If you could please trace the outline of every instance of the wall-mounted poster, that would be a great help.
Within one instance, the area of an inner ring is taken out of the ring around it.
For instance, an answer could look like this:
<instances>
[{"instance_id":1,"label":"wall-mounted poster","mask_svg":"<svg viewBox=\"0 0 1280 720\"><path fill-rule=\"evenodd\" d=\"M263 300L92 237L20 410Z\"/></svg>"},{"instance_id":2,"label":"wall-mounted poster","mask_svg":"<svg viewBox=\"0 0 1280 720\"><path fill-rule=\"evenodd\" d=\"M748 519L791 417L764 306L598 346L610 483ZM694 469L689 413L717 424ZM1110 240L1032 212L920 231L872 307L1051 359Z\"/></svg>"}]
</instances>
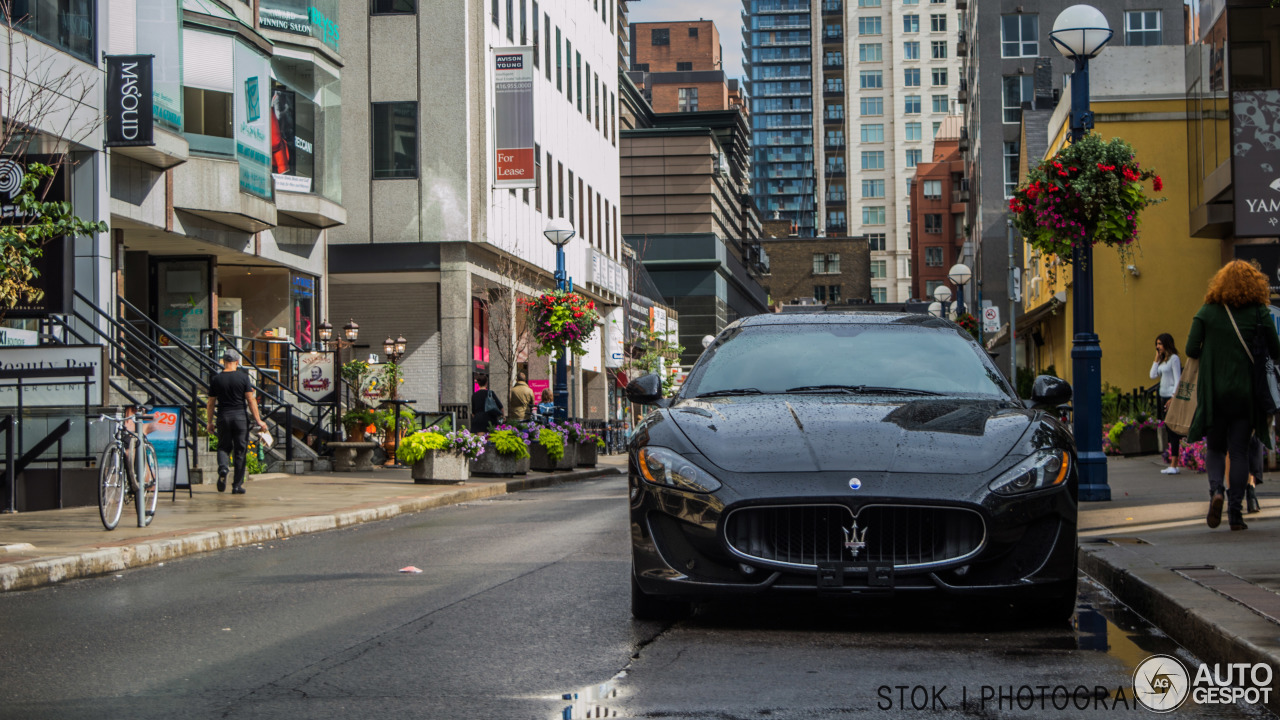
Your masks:
<instances>
[{"instance_id":1,"label":"wall-mounted poster","mask_svg":"<svg viewBox=\"0 0 1280 720\"><path fill-rule=\"evenodd\" d=\"M1235 237L1280 237L1280 131L1280 89L1232 92L1232 125L1233 155L1232 168L1234 195Z\"/></svg>"}]
</instances>

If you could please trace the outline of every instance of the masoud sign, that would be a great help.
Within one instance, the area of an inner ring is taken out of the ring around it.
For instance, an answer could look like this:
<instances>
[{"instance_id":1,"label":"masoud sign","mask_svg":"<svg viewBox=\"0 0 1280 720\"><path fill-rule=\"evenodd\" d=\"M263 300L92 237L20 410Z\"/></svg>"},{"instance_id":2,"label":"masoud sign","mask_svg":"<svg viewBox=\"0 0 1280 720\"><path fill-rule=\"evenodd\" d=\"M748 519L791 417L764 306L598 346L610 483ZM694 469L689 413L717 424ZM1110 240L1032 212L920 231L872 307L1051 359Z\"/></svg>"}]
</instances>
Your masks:
<instances>
[{"instance_id":1,"label":"masoud sign","mask_svg":"<svg viewBox=\"0 0 1280 720\"><path fill-rule=\"evenodd\" d=\"M137 146L151 146L155 144L153 134L153 104L152 55L118 55L107 57L106 122L106 140L104 145L108 147Z\"/></svg>"}]
</instances>

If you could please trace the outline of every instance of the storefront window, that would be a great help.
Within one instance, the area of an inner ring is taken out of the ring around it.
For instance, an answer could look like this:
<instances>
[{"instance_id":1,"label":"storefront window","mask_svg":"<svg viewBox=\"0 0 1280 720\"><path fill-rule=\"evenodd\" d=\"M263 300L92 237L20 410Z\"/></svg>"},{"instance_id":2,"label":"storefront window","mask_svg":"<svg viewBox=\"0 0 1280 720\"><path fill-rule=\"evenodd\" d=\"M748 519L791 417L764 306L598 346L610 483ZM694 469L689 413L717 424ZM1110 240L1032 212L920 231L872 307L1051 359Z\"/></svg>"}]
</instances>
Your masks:
<instances>
[{"instance_id":1,"label":"storefront window","mask_svg":"<svg viewBox=\"0 0 1280 720\"><path fill-rule=\"evenodd\" d=\"M271 102L271 163L277 191L315 193L337 202L341 202L340 161L340 81L318 64L289 58L275 58L272 64L273 76Z\"/></svg>"},{"instance_id":2,"label":"storefront window","mask_svg":"<svg viewBox=\"0 0 1280 720\"><path fill-rule=\"evenodd\" d=\"M291 291L293 310L293 339L295 344L304 349L310 347L315 339L313 335L316 279L310 276L294 273L292 277Z\"/></svg>"},{"instance_id":3,"label":"storefront window","mask_svg":"<svg viewBox=\"0 0 1280 720\"><path fill-rule=\"evenodd\" d=\"M94 51L94 44L96 21L94 3L90 0L14 0L11 7L11 17L19 20L16 25L21 31L93 64L97 62Z\"/></svg>"}]
</instances>

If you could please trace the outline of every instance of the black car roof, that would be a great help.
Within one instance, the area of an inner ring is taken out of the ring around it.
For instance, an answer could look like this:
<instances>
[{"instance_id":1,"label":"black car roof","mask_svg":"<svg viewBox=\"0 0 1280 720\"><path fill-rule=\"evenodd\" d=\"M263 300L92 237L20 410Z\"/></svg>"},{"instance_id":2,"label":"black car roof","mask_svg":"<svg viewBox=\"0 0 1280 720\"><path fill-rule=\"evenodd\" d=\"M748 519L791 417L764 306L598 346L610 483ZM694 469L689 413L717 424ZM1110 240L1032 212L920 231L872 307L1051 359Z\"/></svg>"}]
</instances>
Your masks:
<instances>
[{"instance_id":1,"label":"black car roof","mask_svg":"<svg viewBox=\"0 0 1280 720\"><path fill-rule=\"evenodd\" d=\"M858 310L852 311L842 310L838 311L795 312L763 314L747 317L737 321L740 327L764 325L826 324L909 325L931 328L948 329L958 328L953 323L928 314L906 312Z\"/></svg>"}]
</instances>

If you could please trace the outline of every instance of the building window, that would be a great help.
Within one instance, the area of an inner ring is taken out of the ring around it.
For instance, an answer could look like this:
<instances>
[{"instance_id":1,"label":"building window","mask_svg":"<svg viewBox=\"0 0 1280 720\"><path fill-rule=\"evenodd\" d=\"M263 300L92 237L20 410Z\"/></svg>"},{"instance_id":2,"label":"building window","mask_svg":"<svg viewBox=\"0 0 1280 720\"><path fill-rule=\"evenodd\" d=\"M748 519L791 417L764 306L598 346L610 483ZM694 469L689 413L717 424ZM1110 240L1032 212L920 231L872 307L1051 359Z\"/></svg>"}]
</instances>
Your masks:
<instances>
[{"instance_id":1,"label":"building window","mask_svg":"<svg viewBox=\"0 0 1280 720\"><path fill-rule=\"evenodd\" d=\"M491 18L492 22L496 27L500 25L500 13L499 0L491 0Z\"/></svg>"},{"instance_id":2,"label":"building window","mask_svg":"<svg viewBox=\"0 0 1280 720\"><path fill-rule=\"evenodd\" d=\"M826 146L830 148L839 148L845 145L843 130L829 130L826 134Z\"/></svg>"},{"instance_id":3,"label":"building window","mask_svg":"<svg viewBox=\"0 0 1280 720\"><path fill-rule=\"evenodd\" d=\"M949 106L949 96L944 94L942 95L932 95L932 111L935 113L944 113L948 112Z\"/></svg>"},{"instance_id":4,"label":"building window","mask_svg":"<svg viewBox=\"0 0 1280 720\"><path fill-rule=\"evenodd\" d=\"M936 137L937 134L940 128L941 122L936 121L932 123L932 133L931 137Z\"/></svg>"},{"instance_id":5,"label":"building window","mask_svg":"<svg viewBox=\"0 0 1280 720\"><path fill-rule=\"evenodd\" d=\"M920 43L917 41L908 41L904 43L904 60L920 60Z\"/></svg>"},{"instance_id":6,"label":"building window","mask_svg":"<svg viewBox=\"0 0 1280 720\"><path fill-rule=\"evenodd\" d=\"M843 78L839 77L833 78L826 78L824 87L826 92L834 92L843 93L844 89Z\"/></svg>"},{"instance_id":7,"label":"building window","mask_svg":"<svg viewBox=\"0 0 1280 720\"><path fill-rule=\"evenodd\" d=\"M677 62L676 71L693 71L693 62Z\"/></svg>"},{"instance_id":8,"label":"building window","mask_svg":"<svg viewBox=\"0 0 1280 720\"><path fill-rule=\"evenodd\" d=\"M678 88L678 112L696 112L698 109L698 87L691 87L689 88Z\"/></svg>"},{"instance_id":9,"label":"building window","mask_svg":"<svg viewBox=\"0 0 1280 720\"><path fill-rule=\"evenodd\" d=\"M861 166L863 170L884 170L884 151L863 151L861 154Z\"/></svg>"},{"instance_id":10,"label":"building window","mask_svg":"<svg viewBox=\"0 0 1280 720\"><path fill-rule=\"evenodd\" d=\"M927 199L940 199L942 196L942 184L941 180L923 180L922 187L923 197Z\"/></svg>"},{"instance_id":11,"label":"building window","mask_svg":"<svg viewBox=\"0 0 1280 720\"><path fill-rule=\"evenodd\" d=\"M527 9L526 0L520 0L520 45L527 45Z\"/></svg>"},{"instance_id":12,"label":"building window","mask_svg":"<svg viewBox=\"0 0 1280 720\"><path fill-rule=\"evenodd\" d=\"M870 277L873 279L885 279L887 276L887 260L872 260L870 263Z\"/></svg>"},{"instance_id":13,"label":"building window","mask_svg":"<svg viewBox=\"0 0 1280 720\"><path fill-rule=\"evenodd\" d=\"M845 160L843 156L835 156L827 158L826 169L828 173L841 174L845 173Z\"/></svg>"},{"instance_id":14,"label":"building window","mask_svg":"<svg viewBox=\"0 0 1280 720\"><path fill-rule=\"evenodd\" d=\"M907 122L905 125L905 139L908 141L918 141L922 139L922 128L920 122Z\"/></svg>"},{"instance_id":15,"label":"building window","mask_svg":"<svg viewBox=\"0 0 1280 720\"><path fill-rule=\"evenodd\" d=\"M928 267L942 267L944 264L944 252L942 247L925 247L925 265Z\"/></svg>"},{"instance_id":16,"label":"building window","mask_svg":"<svg viewBox=\"0 0 1280 720\"><path fill-rule=\"evenodd\" d=\"M576 71L575 82L577 86L577 108L581 113L583 109L582 101L583 97L582 68L582 61L580 52L575 53Z\"/></svg>"},{"instance_id":17,"label":"building window","mask_svg":"<svg viewBox=\"0 0 1280 720\"><path fill-rule=\"evenodd\" d=\"M905 164L907 168L914 168L921 162L922 154L922 150L918 149L907 149L905 155Z\"/></svg>"},{"instance_id":18,"label":"building window","mask_svg":"<svg viewBox=\"0 0 1280 720\"><path fill-rule=\"evenodd\" d=\"M649 72L650 68L649 63L635 63L632 67L633 70L638 71L645 72Z\"/></svg>"},{"instance_id":19,"label":"building window","mask_svg":"<svg viewBox=\"0 0 1280 720\"><path fill-rule=\"evenodd\" d=\"M372 127L373 179L414 178L418 175L417 102L372 103Z\"/></svg>"},{"instance_id":20,"label":"building window","mask_svg":"<svg viewBox=\"0 0 1280 720\"><path fill-rule=\"evenodd\" d=\"M813 253L813 272L815 275L822 274L836 274L840 273L840 257L838 253Z\"/></svg>"},{"instance_id":21,"label":"building window","mask_svg":"<svg viewBox=\"0 0 1280 720\"><path fill-rule=\"evenodd\" d=\"M824 41L840 41L843 37L843 28L841 24L837 23L828 23L824 29Z\"/></svg>"},{"instance_id":22,"label":"building window","mask_svg":"<svg viewBox=\"0 0 1280 720\"><path fill-rule=\"evenodd\" d=\"M1015 124L1021 122L1021 106L1024 101L1031 101L1034 96L1034 77L1029 75L1022 75L1018 76L1004 76L1003 81L1003 122L1007 124Z\"/></svg>"},{"instance_id":23,"label":"building window","mask_svg":"<svg viewBox=\"0 0 1280 720\"><path fill-rule=\"evenodd\" d=\"M863 208L863 225L884 225L886 216L885 206L869 206Z\"/></svg>"},{"instance_id":24,"label":"building window","mask_svg":"<svg viewBox=\"0 0 1280 720\"><path fill-rule=\"evenodd\" d=\"M858 0L858 7L869 8L877 8L881 7L881 0Z\"/></svg>"},{"instance_id":25,"label":"building window","mask_svg":"<svg viewBox=\"0 0 1280 720\"><path fill-rule=\"evenodd\" d=\"M1018 15L1004 15L1001 19L1001 46L1002 58L1036 57L1039 55L1038 44L1038 15L1032 14L1020 14Z\"/></svg>"},{"instance_id":26,"label":"building window","mask_svg":"<svg viewBox=\"0 0 1280 720\"><path fill-rule=\"evenodd\" d=\"M885 197L885 180L881 179L873 180L862 180L862 198L881 198Z\"/></svg>"},{"instance_id":27,"label":"building window","mask_svg":"<svg viewBox=\"0 0 1280 720\"><path fill-rule=\"evenodd\" d=\"M921 95L904 95L904 112L907 114L921 114Z\"/></svg>"},{"instance_id":28,"label":"building window","mask_svg":"<svg viewBox=\"0 0 1280 720\"><path fill-rule=\"evenodd\" d=\"M948 58L947 41L931 41L931 57L934 59L944 59Z\"/></svg>"},{"instance_id":29,"label":"building window","mask_svg":"<svg viewBox=\"0 0 1280 720\"><path fill-rule=\"evenodd\" d=\"M838 120L843 119L844 115L843 108L843 104L833 103L825 106L825 117L830 120Z\"/></svg>"},{"instance_id":30,"label":"building window","mask_svg":"<svg viewBox=\"0 0 1280 720\"><path fill-rule=\"evenodd\" d=\"M861 141L865 143L880 143L884 141L884 128L883 124L863 124L860 129L861 133Z\"/></svg>"},{"instance_id":31,"label":"building window","mask_svg":"<svg viewBox=\"0 0 1280 720\"><path fill-rule=\"evenodd\" d=\"M931 14L930 18L931 32L945 32L947 29L947 16L944 14Z\"/></svg>"},{"instance_id":32,"label":"building window","mask_svg":"<svg viewBox=\"0 0 1280 720\"><path fill-rule=\"evenodd\" d=\"M844 202L847 198L844 184L835 183L828 188L827 197L828 202Z\"/></svg>"},{"instance_id":33,"label":"building window","mask_svg":"<svg viewBox=\"0 0 1280 720\"><path fill-rule=\"evenodd\" d=\"M915 67L913 68L906 68L904 71L904 85L908 87L919 87L921 83L921 73L920 68Z\"/></svg>"},{"instance_id":34,"label":"building window","mask_svg":"<svg viewBox=\"0 0 1280 720\"><path fill-rule=\"evenodd\" d=\"M416 14L416 0L372 0L371 11L371 15L406 14Z\"/></svg>"},{"instance_id":35,"label":"building window","mask_svg":"<svg viewBox=\"0 0 1280 720\"><path fill-rule=\"evenodd\" d=\"M651 29L651 45L656 46L670 46L669 28L662 28L660 29Z\"/></svg>"},{"instance_id":36,"label":"building window","mask_svg":"<svg viewBox=\"0 0 1280 720\"><path fill-rule=\"evenodd\" d=\"M882 25L880 17L859 17L858 20L859 35L882 35Z\"/></svg>"},{"instance_id":37,"label":"building window","mask_svg":"<svg viewBox=\"0 0 1280 720\"><path fill-rule=\"evenodd\" d=\"M689 27L688 30L688 37L693 38L699 38L699 29L696 27Z\"/></svg>"},{"instance_id":38,"label":"building window","mask_svg":"<svg viewBox=\"0 0 1280 720\"><path fill-rule=\"evenodd\" d=\"M1020 150L1018 142L1004 142L1003 147L1004 194L1007 199L1013 197L1019 180L1020 166Z\"/></svg>"},{"instance_id":39,"label":"building window","mask_svg":"<svg viewBox=\"0 0 1280 720\"><path fill-rule=\"evenodd\" d=\"M561 31L558 26L555 30L556 48L556 82L557 90L563 90L562 79L562 58Z\"/></svg>"},{"instance_id":40,"label":"building window","mask_svg":"<svg viewBox=\"0 0 1280 720\"><path fill-rule=\"evenodd\" d=\"M834 51L825 53L824 58L824 66L827 67L836 68L843 67L843 56L841 51Z\"/></svg>"},{"instance_id":41,"label":"building window","mask_svg":"<svg viewBox=\"0 0 1280 720\"><path fill-rule=\"evenodd\" d=\"M887 289L882 287L871 288L871 299L872 303L883 304L887 302Z\"/></svg>"},{"instance_id":42,"label":"building window","mask_svg":"<svg viewBox=\"0 0 1280 720\"><path fill-rule=\"evenodd\" d=\"M886 243L886 233L872 233L864 235L868 241L870 251L884 251Z\"/></svg>"},{"instance_id":43,"label":"building window","mask_svg":"<svg viewBox=\"0 0 1280 720\"><path fill-rule=\"evenodd\" d=\"M829 286L815 286L814 291L814 299L818 302L832 304L839 303L841 298L841 285L831 285Z\"/></svg>"},{"instance_id":44,"label":"building window","mask_svg":"<svg viewBox=\"0 0 1280 720\"><path fill-rule=\"evenodd\" d=\"M860 98L860 114L863 116L878 116L883 115L883 98L879 97Z\"/></svg>"},{"instance_id":45,"label":"building window","mask_svg":"<svg viewBox=\"0 0 1280 720\"><path fill-rule=\"evenodd\" d=\"M919 15L913 14L903 15L903 31L909 33L914 33L919 32Z\"/></svg>"},{"instance_id":46,"label":"building window","mask_svg":"<svg viewBox=\"0 0 1280 720\"><path fill-rule=\"evenodd\" d=\"M513 0L507 0L506 5L507 22L506 25L506 35L508 40L514 42L514 17Z\"/></svg>"},{"instance_id":47,"label":"building window","mask_svg":"<svg viewBox=\"0 0 1280 720\"><path fill-rule=\"evenodd\" d=\"M940 234L942 231L942 214L925 213L923 217L924 221L924 229L927 234Z\"/></svg>"},{"instance_id":48,"label":"building window","mask_svg":"<svg viewBox=\"0 0 1280 720\"><path fill-rule=\"evenodd\" d=\"M844 210L833 210L828 212L827 217L827 228L843 233L846 232L847 224L846 214Z\"/></svg>"},{"instance_id":49,"label":"building window","mask_svg":"<svg viewBox=\"0 0 1280 720\"><path fill-rule=\"evenodd\" d=\"M935 68L931 70L932 81L932 85L936 87L941 86L946 86L948 83L948 70L945 68Z\"/></svg>"},{"instance_id":50,"label":"building window","mask_svg":"<svg viewBox=\"0 0 1280 720\"><path fill-rule=\"evenodd\" d=\"M864 70L860 72L860 89L879 89L883 87L882 71L878 70Z\"/></svg>"},{"instance_id":51,"label":"building window","mask_svg":"<svg viewBox=\"0 0 1280 720\"><path fill-rule=\"evenodd\" d=\"M882 62L882 44L878 43L864 43L859 45L859 60L863 62Z\"/></svg>"},{"instance_id":52,"label":"building window","mask_svg":"<svg viewBox=\"0 0 1280 720\"><path fill-rule=\"evenodd\" d=\"M1132 46L1143 46L1160 45L1162 41L1161 14L1157 9L1149 11L1126 11L1125 16L1125 44Z\"/></svg>"}]
</instances>

